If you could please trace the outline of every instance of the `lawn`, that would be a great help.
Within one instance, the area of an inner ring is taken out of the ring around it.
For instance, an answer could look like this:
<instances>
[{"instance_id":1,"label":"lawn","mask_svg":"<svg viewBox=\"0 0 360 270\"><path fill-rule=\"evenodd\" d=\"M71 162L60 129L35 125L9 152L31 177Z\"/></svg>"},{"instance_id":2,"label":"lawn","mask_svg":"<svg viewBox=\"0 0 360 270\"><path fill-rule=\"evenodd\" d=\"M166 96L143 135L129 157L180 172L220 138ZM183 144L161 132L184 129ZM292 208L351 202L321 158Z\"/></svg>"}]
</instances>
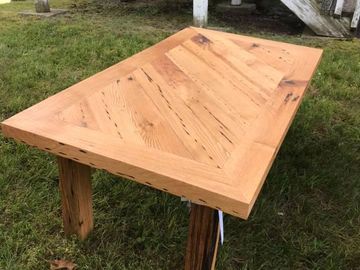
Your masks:
<instances>
[{"instance_id":1,"label":"lawn","mask_svg":"<svg viewBox=\"0 0 360 270\"><path fill-rule=\"evenodd\" d=\"M245 29L213 16L211 20L211 27L222 27L228 31L323 48L324 57L269 175L249 220L245 221L225 215L225 244L220 248L217 269L360 269L360 40L344 41L313 38L302 39L297 35L276 34L252 28ZM103 171L96 171L93 178L95 230L85 242L72 238L66 238L62 229L57 167L55 157L15 142L0 135L0 270L49 269L49 260L63 258L73 261L82 269L182 269L188 221L188 208L178 198L112 175ZM109 10L79 1L52 0L52 7L70 8L69 14L49 19L41 19L17 16L18 11L32 8L33 0L0 5L0 121L89 76L161 40L192 23L191 10L171 12L147 6L113 8Z\"/></svg>"}]
</instances>

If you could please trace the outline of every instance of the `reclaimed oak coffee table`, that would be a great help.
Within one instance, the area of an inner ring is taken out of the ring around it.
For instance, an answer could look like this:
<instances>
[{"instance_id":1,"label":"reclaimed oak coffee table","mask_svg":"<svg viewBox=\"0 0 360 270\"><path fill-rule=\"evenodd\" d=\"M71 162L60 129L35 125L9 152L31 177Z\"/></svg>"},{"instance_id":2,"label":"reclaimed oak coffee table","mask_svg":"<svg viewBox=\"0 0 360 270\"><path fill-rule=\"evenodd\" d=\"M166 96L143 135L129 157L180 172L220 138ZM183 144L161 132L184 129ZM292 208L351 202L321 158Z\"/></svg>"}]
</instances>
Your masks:
<instances>
[{"instance_id":1,"label":"reclaimed oak coffee table","mask_svg":"<svg viewBox=\"0 0 360 270\"><path fill-rule=\"evenodd\" d=\"M63 91L4 121L1 126L4 135L58 156L64 229L66 234L76 234L84 240L93 227L93 219L91 189L91 167L103 169L117 175L187 199L192 202L189 232L185 263L185 269L214 269L219 233L217 209L241 218L247 219L287 131L322 55L322 50L244 36L196 28L187 28L143 51Z\"/></svg>"}]
</instances>

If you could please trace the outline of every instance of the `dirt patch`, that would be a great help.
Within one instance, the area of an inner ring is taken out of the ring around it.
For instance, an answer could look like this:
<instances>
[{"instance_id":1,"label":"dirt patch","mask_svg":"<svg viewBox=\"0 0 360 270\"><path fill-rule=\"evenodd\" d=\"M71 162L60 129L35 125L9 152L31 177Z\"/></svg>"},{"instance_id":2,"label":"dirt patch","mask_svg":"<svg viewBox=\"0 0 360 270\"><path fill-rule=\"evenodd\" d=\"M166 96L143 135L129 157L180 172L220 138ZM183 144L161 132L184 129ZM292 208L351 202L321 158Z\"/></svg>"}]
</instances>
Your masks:
<instances>
[{"instance_id":1,"label":"dirt patch","mask_svg":"<svg viewBox=\"0 0 360 270\"><path fill-rule=\"evenodd\" d=\"M257 0L257 10L249 15L242 15L236 14L236 10L233 12L217 12L216 5L214 8L216 18L221 21L242 32L263 32L279 34L300 35L303 31L305 26L303 22L283 4L279 1L263 1Z\"/></svg>"},{"instance_id":2,"label":"dirt patch","mask_svg":"<svg viewBox=\"0 0 360 270\"><path fill-rule=\"evenodd\" d=\"M244 33L256 32L277 34L300 35L304 29L304 25L301 20L279 1L272 1L271 5L266 1L267 5L261 5L258 3L259 10L250 15L244 15L238 14L234 11L230 10L229 12L219 11L216 7L219 1L209 1L209 25L216 24L220 24L224 27L230 27ZM105 13L120 12L127 13L131 12L159 16L166 14L172 14L182 16L191 17L192 9L192 1L186 0L91 0L86 8L98 12L107 12Z\"/></svg>"},{"instance_id":3,"label":"dirt patch","mask_svg":"<svg viewBox=\"0 0 360 270\"><path fill-rule=\"evenodd\" d=\"M256 32L294 35L298 35L302 33L304 28L304 24L295 16L289 15L285 17L270 15L259 14L236 16L216 13L216 17L220 20L224 22L228 25L242 32Z\"/></svg>"}]
</instances>

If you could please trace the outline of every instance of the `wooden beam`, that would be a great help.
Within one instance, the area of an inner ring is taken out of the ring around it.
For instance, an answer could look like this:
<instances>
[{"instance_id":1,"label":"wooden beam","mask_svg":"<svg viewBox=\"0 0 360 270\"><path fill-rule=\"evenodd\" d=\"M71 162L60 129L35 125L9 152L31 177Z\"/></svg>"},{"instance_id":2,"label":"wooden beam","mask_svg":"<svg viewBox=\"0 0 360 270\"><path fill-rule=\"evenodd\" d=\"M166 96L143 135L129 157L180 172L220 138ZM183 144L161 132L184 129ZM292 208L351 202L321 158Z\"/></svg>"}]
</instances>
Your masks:
<instances>
[{"instance_id":1,"label":"wooden beam","mask_svg":"<svg viewBox=\"0 0 360 270\"><path fill-rule=\"evenodd\" d=\"M93 228L92 192L91 187L91 168L88 166L62 157L58 157L59 175L60 180L59 183L62 201L62 214L64 229L66 235L76 234L82 240L86 238L89 233Z\"/></svg>"},{"instance_id":2,"label":"wooden beam","mask_svg":"<svg viewBox=\"0 0 360 270\"><path fill-rule=\"evenodd\" d=\"M358 25L360 17L360 0L357 0L355 10L351 24L351 28L356 29Z\"/></svg>"},{"instance_id":3,"label":"wooden beam","mask_svg":"<svg viewBox=\"0 0 360 270\"><path fill-rule=\"evenodd\" d=\"M323 36L346 37L350 36L349 22L350 24L349 18L344 17L337 19L327 15L322 15L321 8L317 0L299 0L295 1L291 0L281 0L281 2L287 6L291 10L306 24L318 35Z\"/></svg>"},{"instance_id":4,"label":"wooden beam","mask_svg":"<svg viewBox=\"0 0 360 270\"><path fill-rule=\"evenodd\" d=\"M217 210L202 205L192 204L191 207L190 220L188 238L185 260L185 270L211 270L215 269L217 251L219 240L219 223Z\"/></svg>"},{"instance_id":5,"label":"wooden beam","mask_svg":"<svg viewBox=\"0 0 360 270\"><path fill-rule=\"evenodd\" d=\"M360 19L358 22L358 25L355 31L355 37L360 38Z\"/></svg>"},{"instance_id":6,"label":"wooden beam","mask_svg":"<svg viewBox=\"0 0 360 270\"><path fill-rule=\"evenodd\" d=\"M208 0L193 0L193 16L194 26L199 27L205 27L207 26L208 14Z\"/></svg>"},{"instance_id":7,"label":"wooden beam","mask_svg":"<svg viewBox=\"0 0 360 270\"><path fill-rule=\"evenodd\" d=\"M341 17L343 11L344 1L345 0L337 0L336 3L334 14L336 16Z\"/></svg>"}]
</instances>

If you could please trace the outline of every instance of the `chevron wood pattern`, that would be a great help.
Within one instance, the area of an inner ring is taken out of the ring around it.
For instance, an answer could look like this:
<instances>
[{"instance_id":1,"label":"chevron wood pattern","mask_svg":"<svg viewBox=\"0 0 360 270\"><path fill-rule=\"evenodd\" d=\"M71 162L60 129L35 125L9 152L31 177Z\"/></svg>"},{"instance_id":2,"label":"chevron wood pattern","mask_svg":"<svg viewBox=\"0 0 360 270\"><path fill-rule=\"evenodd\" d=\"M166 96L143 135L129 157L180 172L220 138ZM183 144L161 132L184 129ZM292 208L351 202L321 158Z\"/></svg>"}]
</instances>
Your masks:
<instances>
[{"instance_id":1,"label":"chevron wood pattern","mask_svg":"<svg viewBox=\"0 0 360 270\"><path fill-rule=\"evenodd\" d=\"M322 54L321 50L272 41L196 28L187 28L157 44L41 102L3 122L2 131L5 135L54 154L95 168L104 169L112 173L191 200L195 203L218 209L242 218L247 218L256 199L278 150L291 123Z\"/></svg>"}]
</instances>

